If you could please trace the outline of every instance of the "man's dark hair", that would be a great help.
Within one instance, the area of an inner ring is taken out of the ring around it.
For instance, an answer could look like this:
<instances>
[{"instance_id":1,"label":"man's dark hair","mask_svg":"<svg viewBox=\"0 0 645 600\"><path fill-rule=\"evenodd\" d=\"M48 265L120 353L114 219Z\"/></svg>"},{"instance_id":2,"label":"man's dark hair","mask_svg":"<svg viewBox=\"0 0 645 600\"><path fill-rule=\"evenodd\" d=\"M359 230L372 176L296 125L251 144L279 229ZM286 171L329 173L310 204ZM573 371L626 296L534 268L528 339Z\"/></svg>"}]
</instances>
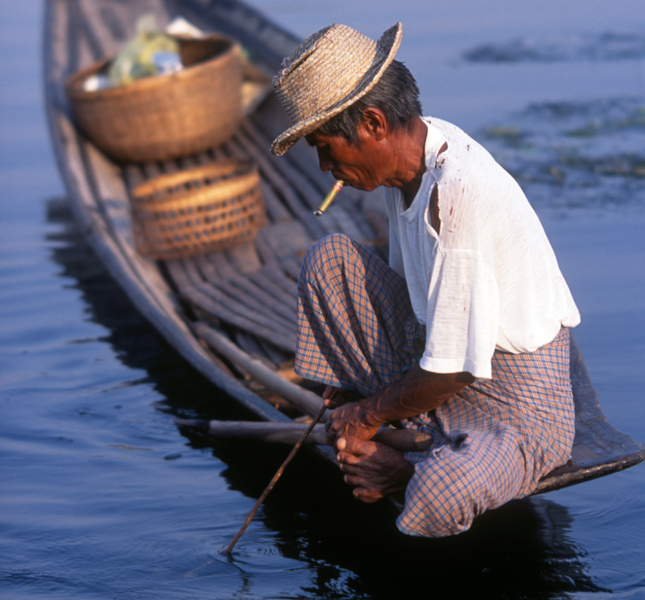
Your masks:
<instances>
[{"instance_id":1,"label":"man's dark hair","mask_svg":"<svg viewBox=\"0 0 645 600\"><path fill-rule=\"evenodd\" d=\"M379 108L384 114L390 127L397 129L407 127L416 116L421 116L422 112L417 83L411 73L403 63L394 60L386 69L380 79L369 92L346 109L323 124L316 130L320 135L329 136L342 136L351 144L358 144L357 128L362 118L364 109L368 107Z\"/></svg>"}]
</instances>

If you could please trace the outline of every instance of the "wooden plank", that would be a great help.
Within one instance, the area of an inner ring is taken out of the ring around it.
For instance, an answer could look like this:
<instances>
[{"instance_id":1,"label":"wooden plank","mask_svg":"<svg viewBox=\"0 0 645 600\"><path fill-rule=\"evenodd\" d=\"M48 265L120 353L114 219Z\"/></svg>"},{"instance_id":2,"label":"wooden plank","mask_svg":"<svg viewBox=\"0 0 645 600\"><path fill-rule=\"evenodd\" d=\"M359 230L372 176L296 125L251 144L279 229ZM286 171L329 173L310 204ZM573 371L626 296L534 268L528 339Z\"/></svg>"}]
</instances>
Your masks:
<instances>
[{"instance_id":1,"label":"wooden plank","mask_svg":"<svg viewBox=\"0 0 645 600\"><path fill-rule=\"evenodd\" d=\"M273 346L268 344L264 345L261 339L244 331L238 330L231 335L232 341L248 355L261 361L270 369L277 371L285 355ZM254 390L261 395L262 391ZM265 390L265 386L258 386ZM252 388L255 382L251 382Z\"/></svg>"},{"instance_id":2,"label":"wooden plank","mask_svg":"<svg viewBox=\"0 0 645 600\"><path fill-rule=\"evenodd\" d=\"M292 218L290 213L282 202L273 186L263 177L261 180L261 187L263 198L270 222L276 222L288 220L295 223ZM231 157L239 159L251 159L246 151L243 149L236 136L225 145Z\"/></svg>"},{"instance_id":3,"label":"wooden plank","mask_svg":"<svg viewBox=\"0 0 645 600\"><path fill-rule=\"evenodd\" d=\"M274 345L294 353L296 340L294 335L276 326L274 322L243 307L237 306L233 309L229 307L234 303L234 299L225 296L221 291L216 289L200 280L193 264L188 261L167 261L169 273L177 285L180 295L188 301L206 313L243 330L271 341Z\"/></svg>"},{"instance_id":4,"label":"wooden plank","mask_svg":"<svg viewBox=\"0 0 645 600\"><path fill-rule=\"evenodd\" d=\"M274 224L268 227L263 228L259 233L255 241L255 246L260 257L263 263L273 265L279 264L280 260L287 257L302 257L306 251L312 244L314 240L300 223L289 221Z\"/></svg>"},{"instance_id":5,"label":"wooden plank","mask_svg":"<svg viewBox=\"0 0 645 600\"><path fill-rule=\"evenodd\" d=\"M182 419L175 419L177 425L199 430L218 439L252 439L261 440L268 443L295 444L308 427L310 422L288 423L273 423L261 422ZM428 450L432 442L432 437L420 431L383 427L374 436L374 440L404 452L416 452ZM314 426L306 442L307 444L328 445L326 432L324 425L319 424Z\"/></svg>"},{"instance_id":6,"label":"wooden plank","mask_svg":"<svg viewBox=\"0 0 645 600\"><path fill-rule=\"evenodd\" d=\"M239 40L245 50L251 57L254 63L271 75L276 71L275 65L280 63L283 57L288 55L298 41L293 35L269 22L261 13L243 3L226 0L167 0L167 4L190 20L202 29L223 32Z\"/></svg>"},{"instance_id":7,"label":"wooden plank","mask_svg":"<svg viewBox=\"0 0 645 600\"><path fill-rule=\"evenodd\" d=\"M271 154L270 149L271 141L262 139L255 128L251 126L251 121L246 121L242 126L239 137L240 142L249 154L263 151L266 156L267 165L287 179L293 189L297 190L300 203L299 208L305 212L312 212L329 189L314 185L303 170L295 166L289 155L278 157Z\"/></svg>"},{"instance_id":8,"label":"wooden plank","mask_svg":"<svg viewBox=\"0 0 645 600\"><path fill-rule=\"evenodd\" d=\"M292 333L295 337L295 312L291 310L291 314L285 314L284 306L273 297L265 293L248 279L243 277L235 278L238 285L234 285L230 279L205 277L203 291L218 301L227 302L230 310L242 314L257 315L259 322L271 322L271 327L280 332L284 330ZM204 274L204 270L199 267L205 262L197 258L192 260L199 274Z\"/></svg>"},{"instance_id":9,"label":"wooden plank","mask_svg":"<svg viewBox=\"0 0 645 600\"><path fill-rule=\"evenodd\" d=\"M63 171L63 175L68 184L68 189L79 191L72 194L73 206L78 217L84 225L83 229L90 244L109 270L141 312L182 356L199 371L212 381L223 391L234 397L244 406L262 418L283 421L288 419L236 381L227 371L222 364L217 362L211 354L207 352L189 332L181 321L171 317L160 306L157 298L150 296L149 288L136 285L137 277L126 262L114 259L122 253L118 244L107 234L100 221L95 218L101 212L84 207L86 200L92 197L84 172L77 167L83 164L81 160L74 160L74 149L73 138L69 138L62 146L70 153L65 156L65 164L70 168ZM62 131L66 127L63 123L59 123ZM73 136L73 129L68 128L69 134ZM57 145L57 152L62 151Z\"/></svg>"},{"instance_id":10,"label":"wooden plank","mask_svg":"<svg viewBox=\"0 0 645 600\"><path fill-rule=\"evenodd\" d=\"M67 18L69 5L65 2L50 0L46 6L47 31L55 30L59 33L55 37L48 34L46 55L48 62L59 66L50 70L47 65L44 70L47 75L45 88L48 116L56 158L72 202L72 207L90 244L139 309L180 353L190 363L225 392L233 396L243 405L262 418L283 421L287 418L250 392L229 375L224 366L191 335L180 320L168 317L148 288L140 284L131 263L121 260L122 245L114 239L104 225L105 214L97 208L93 180L97 176L88 171L89 163L83 156L84 141L79 137L70 120L67 103L60 104L60 90L66 74L80 64L66 59L71 56L80 61L89 56L88 50L76 49L77 42L85 33L73 29L79 26L78 20ZM54 73L60 74L57 80L51 79Z\"/></svg>"},{"instance_id":11,"label":"wooden plank","mask_svg":"<svg viewBox=\"0 0 645 600\"><path fill-rule=\"evenodd\" d=\"M328 173L323 172L319 167L316 150L301 142L296 144L294 150L281 157L275 157L275 161L283 161L287 160L292 163L293 167L303 173L312 183L318 191L318 195L322 197L327 193L333 184L333 180ZM250 118L253 128L248 134L253 137L254 142L260 147L264 147L269 148L273 140L282 131L275 129L272 133L268 131L268 126L271 120L259 118L255 115ZM276 112L283 110L276 101Z\"/></svg>"},{"instance_id":12,"label":"wooden plank","mask_svg":"<svg viewBox=\"0 0 645 600\"><path fill-rule=\"evenodd\" d=\"M283 322L285 327L295 330L295 313L291 304L295 304L295 299L288 306L267 294L251 280L234 271L221 254L214 254L209 257L197 257L195 261L205 279L212 284L220 287L230 295L238 298L248 306L259 311L264 311L275 316ZM215 267L217 264L217 272Z\"/></svg>"},{"instance_id":13,"label":"wooden plank","mask_svg":"<svg viewBox=\"0 0 645 600\"><path fill-rule=\"evenodd\" d=\"M281 199L292 215L300 220L314 238L317 238L326 233L325 229L321 225L302 202L289 180L284 177L271 163L271 158L265 149L259 149L251 144L240 135L238 137L244 149L253 159L258 165L262 175L275 191L277 197Z\"/></svg>"},{"instance_id":14,"label":"wooden plank","mask_svg":"<svg viewBox=\"0 0 645 600\"><path fill-rule=\"evenodd\" d=\"M242 352L229 340L217 332L209 328L202 323L196 323L194 327L198 334L214 349L259 382L278 393L305 412L311 416L317 414L322 404L322 398L313 393L298 386L284 379L278 374L264 365L261 361L250 358L247 354Z\"/></svg>"}]
</instances>

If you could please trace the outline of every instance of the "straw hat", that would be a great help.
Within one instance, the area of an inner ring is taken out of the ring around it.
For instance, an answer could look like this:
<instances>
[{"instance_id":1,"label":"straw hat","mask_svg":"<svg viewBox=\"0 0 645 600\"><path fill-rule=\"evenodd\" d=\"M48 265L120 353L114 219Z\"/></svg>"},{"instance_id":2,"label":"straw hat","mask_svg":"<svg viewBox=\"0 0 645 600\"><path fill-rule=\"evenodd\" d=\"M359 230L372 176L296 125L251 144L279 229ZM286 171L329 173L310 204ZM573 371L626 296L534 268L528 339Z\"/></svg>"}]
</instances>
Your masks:
<instances>
[{"instance_id":1,"label":"straw hat","mask_svg":"<svg viewBox=\"0 0 645 600\"><path fill-rule=\"evenodd\" d=\"M346 25L334 24L315 33L294 49L290 56L284 59L281 71L273 78L273 86L283 107L295 124L274 140L270 150L277 155L282 155L300 138L308 134L355 102L372 89L394 57L399 47L402 35L401 22L384 32L378 43Z\"/></svg>"}]
</instances>

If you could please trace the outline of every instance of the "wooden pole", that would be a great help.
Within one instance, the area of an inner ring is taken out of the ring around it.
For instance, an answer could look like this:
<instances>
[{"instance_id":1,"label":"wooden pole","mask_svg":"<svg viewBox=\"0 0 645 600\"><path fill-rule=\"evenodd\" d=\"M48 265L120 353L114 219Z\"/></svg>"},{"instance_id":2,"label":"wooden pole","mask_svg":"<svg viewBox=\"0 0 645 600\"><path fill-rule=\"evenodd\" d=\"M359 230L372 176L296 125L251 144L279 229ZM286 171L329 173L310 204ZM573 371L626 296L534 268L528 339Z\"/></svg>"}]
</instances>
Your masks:
<instances>
[{"instance_id":1,"label":"wooden pole","mask_svg":"<svg viewBox=\"0 0 645 600\"><path fill-rule=\"evenodd\" d=\"M277 471L249 514L246 520L232 541L223 553L230 554L233 548L244 532L250 523L253 517L265 499L271 491L283 473L286 467L294 457L311 431L322 417L327 408L323 405L301 437L293 448L288 456Z\"/></svg>"},{"instance_id":2,"label":"wooden pole","mask_svg":"<svg viewBox=\"0 0 645 600\"><path fill-rule=\"evenodd\" d=\"M188 419L175 419L175 424L179 426L198 430L217 439L255 439L269 443L296 444L309 425L302 423L284 423L260 421L256 422ZM413 452L424 451L430 447L432 440L428 434L417 430L382 427L372 439L404 452ZM319 424L311 430L303 443L321 445L327 445L327 437L324 426Z\"/></svg>"},{"instance_id":3,"label":"wooden pole","mask_svg":"<svg viewBox=\"0 0 645 600\"><path fill-rule=\"evenodd\" d=\"M188 428L202 432L218 440L243 439L253 439L269 443L295 445L309 425L302 423L288 423L257 421L232 421L189 419L174 419L176 426ZM318 423L310 433L304 443L311 445L327 445L327 438L324 425Z\"/></svg>"}]
</instances>

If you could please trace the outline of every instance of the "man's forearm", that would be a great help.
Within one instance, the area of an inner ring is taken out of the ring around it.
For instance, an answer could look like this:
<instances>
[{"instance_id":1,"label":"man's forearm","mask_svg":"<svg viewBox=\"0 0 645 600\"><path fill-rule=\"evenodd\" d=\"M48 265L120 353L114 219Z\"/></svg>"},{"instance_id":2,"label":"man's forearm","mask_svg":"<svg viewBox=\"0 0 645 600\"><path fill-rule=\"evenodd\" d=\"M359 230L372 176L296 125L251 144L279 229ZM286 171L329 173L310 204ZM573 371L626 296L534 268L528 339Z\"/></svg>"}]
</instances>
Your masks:
<instances>
[{"instance_id":1,"label":"man's forearm","mask_svg":"<svg viewBox=\"0 0 645 600\"><path fill-rule=\"evenodd\" d=\"M365 411L366 422L370 425L375 426L415 416L435 409L457 392L474 381L472 375L466 372L449 374L443 374L431 373L415 366L400 379L381 391L360 401Z\"/></svg>"}]
</instances>

